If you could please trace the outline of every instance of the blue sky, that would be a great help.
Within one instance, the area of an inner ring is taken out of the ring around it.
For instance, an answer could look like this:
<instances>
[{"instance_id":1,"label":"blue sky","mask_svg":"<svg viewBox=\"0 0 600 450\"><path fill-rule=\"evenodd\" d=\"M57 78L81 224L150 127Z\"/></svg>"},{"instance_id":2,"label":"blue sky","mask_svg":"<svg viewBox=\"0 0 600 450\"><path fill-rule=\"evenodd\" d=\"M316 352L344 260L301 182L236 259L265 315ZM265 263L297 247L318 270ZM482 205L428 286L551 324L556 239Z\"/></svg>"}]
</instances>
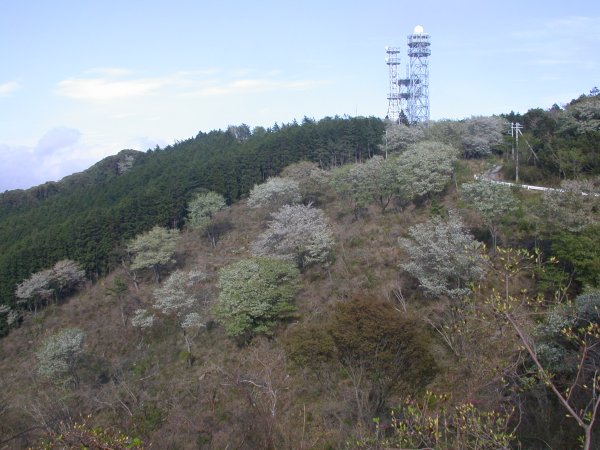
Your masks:
<instances>
[{"instance_id":1,"label":"blue sky","mask_svg":"<svg viewBox=\"0 0 600 450\"><path fill-rule=\"evenodd\" d=\"M384 47L390 45L406 48L406 37L418 23L431 35L430 80L431 119L456 118L549 107L554 103L565 103L600 84L600 3L587 0L557 1L427 1L348 0L288 2L282 1L171 1L8 0L0 2L0 190L24 188L82 170L104 157L127 147L142 150L191 137L198 133L242 123L265 126L310 117L317 119L338 114L386 116L388 81Z\"/></svg>"}]
</instances>

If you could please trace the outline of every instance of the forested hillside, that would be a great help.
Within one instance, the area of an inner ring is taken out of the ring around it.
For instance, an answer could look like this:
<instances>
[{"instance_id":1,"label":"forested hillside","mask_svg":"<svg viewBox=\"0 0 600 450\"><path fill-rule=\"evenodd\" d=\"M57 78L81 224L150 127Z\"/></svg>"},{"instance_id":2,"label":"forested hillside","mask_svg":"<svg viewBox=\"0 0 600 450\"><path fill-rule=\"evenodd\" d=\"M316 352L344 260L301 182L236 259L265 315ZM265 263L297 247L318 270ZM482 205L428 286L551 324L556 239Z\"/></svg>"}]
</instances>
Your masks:
<instances>
[{"instance_id":1,"label":"forested hillside","mask_svg":"<svg viewBox=\"0 0 600 450\"><path fill-rule=\"evenodd\" d=\"M0 339L0 448L319 449L596 449L600 444L600 98L594 90L562 108L535 109L525 113L432 122L426 126L385 123L373 118L308 120L268 130L233 127L145 153L126 151L64 182L2 195L2 282L6 336ZM498 182L514 180L518 163L521 180L551 188L544 191L530 191ZM510 121L525 124L518 147L508 133Z\"/></svg>"},{"instance_id":2,"label":"forested hillside","mask_svg":"<svg viewBox=\"0 0 600 450\"><path fill-rule=\"evenodd\" d=\"M230 204L245 195L254 184L276 174L286 165L303 159L317 162L324 168L372 156L378 149L384 127L383 122L374 118L324 118L317 123L307 118L300 125L296 123L274 127L268 130L259 127L252 131L245 125L229 127L228 131L213 131L169 146L144 153L124 151L99 163L85 172L68 177L57 183L52 182L24 191L11 191L0 195L0 305L16 306L14 294L16 286L33 272L50 266L63 258L78 261L90 277L95 279L120 264L122 258L118 251L119 244L154 225L181 227L187 202L195 191L209 190L221 193ZM5 320L0 319L0 335L6 332Z\"/></svg>"}]
</instances>

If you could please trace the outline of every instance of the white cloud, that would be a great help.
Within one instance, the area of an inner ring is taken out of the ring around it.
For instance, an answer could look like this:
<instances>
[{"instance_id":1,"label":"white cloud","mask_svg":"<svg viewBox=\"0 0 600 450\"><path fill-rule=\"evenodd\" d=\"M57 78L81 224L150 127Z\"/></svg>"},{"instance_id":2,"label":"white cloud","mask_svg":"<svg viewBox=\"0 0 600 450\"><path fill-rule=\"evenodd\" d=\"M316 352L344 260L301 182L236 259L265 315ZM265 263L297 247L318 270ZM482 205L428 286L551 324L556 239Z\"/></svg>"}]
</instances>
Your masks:
<instances>
[{"instance_id":1,"label":"white cloud","mask_svg":"<svg viewBox=\"0 0 600 450\"><path fill-rule=\"evenodd\" d=\"M242 74L246 76L252 71L246 70L225 73L217 69L212 69L178 72L160 77L141 77L135 78L130 70L113 68L100 68L87 71L101 76L86 78L69 78L59 82L56 91L59 95L81 101L106 102L131 98L160 94L184 96L211 96L237 94L248 94L260 92L280 90L295 90L306 89L326 84L324 81L312 80L287 80L281 79L279 71L270 71L266 76L254 78L239 78ZM219 78L214 77L219 74Z\"/></svg>"},{"instance_id":2,"label":"white cloud","mask_svg":"<svg viewBox=\"0 0 600 450\"><path fill-rule=\"evenodd\" d=\"M580 34L582 33L586 33L585 39L589 38L589 32L597 36L599 35L600 17L584 16L570 16L562 18L547 21L545 25L548 30L552 30L553 33L562 33L572 35L581 38L585 37Z\"/></svg>"},{"instance_id":3,"label":"white cloud","mask_svg":"<svg viewBox=\"0 0 600 450\"><path fill-rule=\"evenodd\" d=\"M51 155L56 153L56 152L72 146L78 142L81 136L81 132L75 129L66 127L55 127L44 134L39 140L37 145L34 149L35 154L40 155Z\"/></svg>"},{"instance_id":4,"label":"white cloud","mask_svg":"<svg viewBox=\"0 0 600 450\"><path fill-rule=\"evenodd\" d=\"M600 36L600 17L576 16L569 16L561 18L542 21L532 22L530 28L519 30L511 33L512 37L520 39L542 39L562 37L566 37L588 42L591 40L596 39Z\"/></svg>"},{"instance_id":5,"label":"white cloud","mask_svg":"<svg viewBox=\"0 0 600 450\"><path fill-rule=\"evenodd\" d=\"M82 133L78 130L66 127L57 127L47 131L39 140L35 146L13 146L5 144L0 144L0 192L12 189L24 189L50 181L56 181L72 173L86 169L103 157L116 152L111 148L94 146L81 142Z\"/></svg>"},{"instance_id":6,"label":"white cloud","mask_svg":"<svg viewBox=\"0 0 600 450\"><path fill-rule=\"evenodd\" d=\"M124 76L129 75L133 72L129 69L124 68L104 67L96 67L98 68L93 68L86 71L86 73L101 75L108 76Z\"/></svg>"},{"instance_id":7,"label":"white cloud","mask_svg":"<svg viewBox=\"0 0 600 450\"><path fill-rule=\"evenodd\" d=\"M1 83L0 86L0 97L7 96L11 94L20 88L21 86L18 82L14 81L7 81L9 82Z\"/></svg>"},{"instance_id":8,"label":"white cloud","mask_svg":"<svg viewBox=\"0 0 600 450\"><path fill-rule=\"evenodd\" d=\"M545 59L536 59L528 61L528 64L534 66L557 67L568 67L573 68L592 69L598 66L597 61L586 59L571 59L565 58L561 59L557 58L549 58Z\"/></svg>"},{"instance_id":9,"label":"white cloud","mask_svg":"<svg viewBox=\"0 0 600 450\"><path fill-rule=\"evenodd\" d=\"M216 85L210 86L197 90L188 91L179 95L188 97L200 96L235 95L250 94L271 91L303 90L322 86L328 84L328 81L316 80L297 80L287 81L268 78L258 78L256 79L243 79L221 82Z\"/></svg>"},{"instance_id":10,"label":"white cloud","mask_svg":"<svg viewBox=\"0 0 600 450\"><path fill-rule=\"evenodd\" d=\"M6 190L25 189L51 181L57 181L71 174L85 170L105 157L118 153L121 149L128 148L143 151L154 149L157 145L162 148L167 147L167 142L160 137L148 136L133 136L128 139L118 140L112 140L107 136L98 136L91 133L83 133L77 129L61 126L52 128L42 135L36 145L12 145L0 143L0 194Z\"/></svg>"},{"instance_id":11,"label":"white cloud","mask_svg":"<svg viewBox=\"0 0 600 450\"><path fill-rule=\"evenodd\" d=\"M64 96L78 100L97 101L110 101L151 94L164 86L164 80L151 78L132 80L116 80L108 78L92 78L88 79L74 78L59 81L57 88L57 93Z\"/></svg>"}]
</instances>

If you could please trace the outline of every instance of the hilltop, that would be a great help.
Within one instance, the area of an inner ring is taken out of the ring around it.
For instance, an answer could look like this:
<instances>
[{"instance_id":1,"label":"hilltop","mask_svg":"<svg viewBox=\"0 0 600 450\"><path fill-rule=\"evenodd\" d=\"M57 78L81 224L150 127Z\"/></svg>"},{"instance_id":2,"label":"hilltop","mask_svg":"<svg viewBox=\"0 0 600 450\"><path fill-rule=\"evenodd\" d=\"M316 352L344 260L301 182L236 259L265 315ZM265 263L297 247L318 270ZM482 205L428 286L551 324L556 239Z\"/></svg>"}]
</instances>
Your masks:
<instances>
[{"instance_id":1,"label":"hilltop","mask_svg":"<svg viewBox=\"0 0 600 450\"><path fill-rule=\"evenodd\" d=\"M72 259L82 267L87 281L52 289L53 299L33 299L0 343L0 371L3 381L0 440L7 448L41 447L40 439L88 445L93 438L115 448L352 448L518 448L577 448L597 402L596 377L600 295L598 243L600 210L596 197L579 194L598 190L600 132L598 98L584 95L563 109L532 110L526 114L434 122L426 128L387 124L375 119L330 119L250 132L246 127L210 133L168 148L142 154L125 153L94 167L97 171L47 197L18 202L0 228L5 234L14 223L24 227L3 267L11 267L11 285L2 291L13 296L15 284L55 267L58 260ZM522 181L564 188L542 194L476 181L473 176L502 165L501 179L513 180L515 163L506 131L507 120L524 122L528 146L520 147ZM34 243L47 252L42 231L22 221L45 218L51 238L67 225L59 251L38 261ZM168 257L150 263L139 257L153 232ZM585 425L565 415L565 406L549 386L550 381ZM63 220L83 207L88 226ZM126 173L113 172L121 156L133 161ZM598 424L591 424L586 443L598 443ZM26 254L32 261L15 265Z\"/></svg>"}]
</instances>

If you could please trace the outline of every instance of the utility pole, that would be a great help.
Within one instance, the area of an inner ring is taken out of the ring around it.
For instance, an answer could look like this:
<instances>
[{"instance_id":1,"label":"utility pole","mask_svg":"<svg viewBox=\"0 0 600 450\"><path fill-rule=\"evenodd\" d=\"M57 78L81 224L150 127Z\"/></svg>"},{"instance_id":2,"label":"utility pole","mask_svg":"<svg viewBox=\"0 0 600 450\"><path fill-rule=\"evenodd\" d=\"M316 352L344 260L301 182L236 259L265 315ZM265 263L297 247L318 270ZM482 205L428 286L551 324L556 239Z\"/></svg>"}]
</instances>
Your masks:
<instances>
[{"instance_id":1,"label":"utility pole","mask_svg":"<svg viewBox=\"0 0 600 450\"><path fill-rule=\"evenodd\" d=\"M518 146L519 134L522 134L520 130L524 127L519 123L514 121L511 125L511 135L514 139L513 144L513 158L516 162L515 171L515 182L519 184L519 150Z\"/></svg>"}]
</instances>

